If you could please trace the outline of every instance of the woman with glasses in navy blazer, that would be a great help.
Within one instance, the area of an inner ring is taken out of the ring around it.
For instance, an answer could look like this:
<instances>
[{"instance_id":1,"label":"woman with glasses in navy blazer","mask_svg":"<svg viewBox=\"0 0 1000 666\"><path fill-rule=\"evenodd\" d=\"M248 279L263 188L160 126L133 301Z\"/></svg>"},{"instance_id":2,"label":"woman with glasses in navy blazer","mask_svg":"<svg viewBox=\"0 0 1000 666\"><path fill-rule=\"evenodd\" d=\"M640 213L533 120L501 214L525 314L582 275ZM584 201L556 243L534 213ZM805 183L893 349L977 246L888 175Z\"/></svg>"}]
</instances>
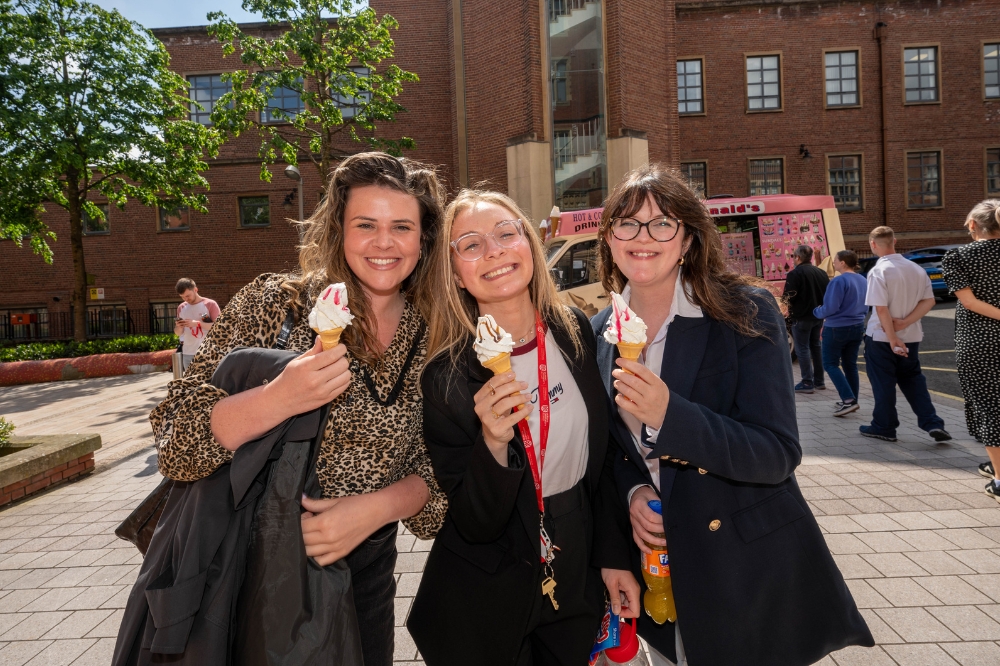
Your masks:
<instances>
[{"instance_id":1,"label":"woman with glasses in navy blazer","mask_svg":"<svg viewBox=\"0 0 1000 666\"><path fill-rule=\"evenodd\" d=\"M678 622L658 625L640 613L639 632L649 643L654 664L805 666L844 646L875 644L828 549L793 474L801 459L784 322L773 298L760 281L727 271L717 228L701 203L673 171L651 164L627 175L607 200L599 232L599 271L606 290L620 293L632 312L647 323L647 343L636 362L619 358L616 346L603 337L613 316L610 307L591 319L597 338L597 359L611 404L611 432L620 449L615 464L616 483L633 532L633 571L638 578L640 551L651 552L646 543L667 546ZM648 501L662 499L662 516L649 508Z\"/></svg>"}]
</instances>

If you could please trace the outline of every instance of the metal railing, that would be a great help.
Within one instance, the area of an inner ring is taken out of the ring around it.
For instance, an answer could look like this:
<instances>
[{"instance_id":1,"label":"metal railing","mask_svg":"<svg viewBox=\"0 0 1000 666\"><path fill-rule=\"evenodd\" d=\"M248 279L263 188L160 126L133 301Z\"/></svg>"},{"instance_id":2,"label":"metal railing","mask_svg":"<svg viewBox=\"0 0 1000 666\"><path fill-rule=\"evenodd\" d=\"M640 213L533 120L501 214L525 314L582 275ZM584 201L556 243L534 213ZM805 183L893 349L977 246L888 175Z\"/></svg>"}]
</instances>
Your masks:
<instances>
[{"instance_id":1,"label":"metal railing","mask_svg":"<svg viewBox=\"0 0 1000 666\"><path fill-rule=\"evenodd\" d=\"M159 316L151 309L130 309L122 307L88 311L87 316L87 338L113 338L137 334L165 334L173 332L174 322L173 315ZM33 314L31 323L14 325L9 316L0 317L0 341L28 342L73 339L73 321L71 312L59 312L53 313L42 311Z\"/></svg>"},{"instance_id":2,"label":"metal railing","mask_svg":"<svg viewBox=\"0 0 1000 666\"><path fill-rule=\"evenodd\" d=\"M549 10L550 21L556 21L561 16L567 16L571 14L573 10L583 9L587 2L594 2L597 0L550 0Z\"/></svg>"},{"instance_id":3,"label":"metal railing","mask_svg":"<svg viewBox=\"0 0 1000 666\"><path fill-rule=\"evenodd\" d=\"M602 117L598 116L582 122L569 125L558 124L554 131L555 148L554 152L555 170L559 169L568 162L574 161L579 157L604 149L605 136Z\"/></svg>"}]
</instances>

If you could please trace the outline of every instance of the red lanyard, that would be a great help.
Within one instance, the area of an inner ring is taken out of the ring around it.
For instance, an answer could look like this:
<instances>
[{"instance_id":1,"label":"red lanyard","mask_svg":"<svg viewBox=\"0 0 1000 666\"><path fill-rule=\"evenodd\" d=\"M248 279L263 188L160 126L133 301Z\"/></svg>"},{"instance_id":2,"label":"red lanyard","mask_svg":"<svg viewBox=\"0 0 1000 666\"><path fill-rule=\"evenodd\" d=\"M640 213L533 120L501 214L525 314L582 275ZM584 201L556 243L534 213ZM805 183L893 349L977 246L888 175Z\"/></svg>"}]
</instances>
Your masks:
<instances>
[{"instance_id":1,"label":"red lanyard","mask_svg":"<svg viewBox=\"0 0 1000 666\"><path fill-rule=\"evenodd\" d=\"M539 411L540 417L540 432L539 455L536 461L533 439L526 419L522 419L518 424L534 482L538 507L540 514L544 514L544 505L542 491L542 473L547 445L550 419L550 404L548 388L548 375L545 344L545 331L541 315L536 312L536 333L537 347ZM543 533L543 544L547 536Z\"/></svg>"}]
</instances>

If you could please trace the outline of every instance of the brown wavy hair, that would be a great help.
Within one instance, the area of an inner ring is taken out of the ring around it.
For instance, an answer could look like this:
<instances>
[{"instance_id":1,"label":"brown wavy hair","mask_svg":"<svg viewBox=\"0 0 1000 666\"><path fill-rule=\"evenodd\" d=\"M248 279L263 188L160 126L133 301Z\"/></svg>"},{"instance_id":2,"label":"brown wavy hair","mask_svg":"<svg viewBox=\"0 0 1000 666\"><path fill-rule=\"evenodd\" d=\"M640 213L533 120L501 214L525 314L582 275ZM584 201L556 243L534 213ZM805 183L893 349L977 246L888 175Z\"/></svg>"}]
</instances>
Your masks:
<instances>
[{"instance_id":1,"label":"brown wavy hair","mask_svg":"<svg viewBox=\"0 0 1000 666\"><path fill-rule=\"evenodd\" d=\"M662 212L681 221L686 238L690 239L690 247L684 255L682 281L693 302L708 316L729 326L742 335L761 338L764 334L757 323L758 307L750 297L751 287L766 287L766 283L759 278L740 275L729 270L725 262L720 236L715 222L699 199L687 186L679 173L662 165L653 163L636 169L625 175L606 200L599 229L598 244L598 271L603 287L608 291L622 292L628 280L614 262L608 239L613 218L635 216L650 196Z\"/></svg>"},{"instance_id":2,"label":"brown wavy hair","mask_svg":"<svg viewBox=\"0 0 1000 666\"><path fill-rule=\"evenodd\" d=\"M349 267L344 250L344 212L350 188L376 185L408 194L417 199L420 209L421 255L414 270L402 283L403 294L427 320L430 314L433 300L430 290L434 259L433 249L440 231L443 205L446 198L446 190L432 167L411 160L398 158L382 152L365 152L345 158L332 173L324 198L311 217L303 223L302 243L299 247L299 270L285 280L282 286L298 319L306 315L317 293L330 282L344 282L347 287L350 309L355 318L353 325L346 328L342 339L354 357L369 365L376 365L380 359L377 324L368 299L360 281Z\"/></svg>"},{"instance_id":3,"label":"brown wavy hair","mask_svg":"<svg viewBox=\"0 0 1000 666\"><path fill-rule=\"evenodd\" d=\"M452 264L453 259L450 241L454 221L460 213L480 203L489 203L507 209L513 217L522 220L525 241L529 243L532 255L533 274L528 289L533 306L547 322L556 322L565 329L573 342L575 354L578 358L584 353L577 320L568 307L560 301L557 290L545 265L545 252L537 233L526 215L510 197L499 192L470 189L463 189L444 211L439 240L434 250L435 264L434 293L438 295L438 301L429 318L428 359L439 354L450 354L453 367L470 336L475 336L479 312L477 300L466 291L458 286Z\"/></svg>"}]
</instances>

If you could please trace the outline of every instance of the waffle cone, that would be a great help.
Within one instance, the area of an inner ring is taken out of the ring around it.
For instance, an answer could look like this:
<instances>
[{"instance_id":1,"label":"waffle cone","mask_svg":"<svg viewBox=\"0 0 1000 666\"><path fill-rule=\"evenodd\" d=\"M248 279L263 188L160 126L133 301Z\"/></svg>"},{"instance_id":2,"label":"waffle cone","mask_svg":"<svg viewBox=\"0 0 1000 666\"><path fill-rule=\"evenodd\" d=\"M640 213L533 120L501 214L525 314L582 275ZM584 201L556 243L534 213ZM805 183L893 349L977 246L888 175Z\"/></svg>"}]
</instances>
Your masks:
<instances>
[{"instance_id":1,"label":"waffle cone","mask_svg":"<svg viewBox=\"0 0 1000 666\"><path fill-rule=\"evenodd\" d=\"M645 345L645 343L632 343L620 341L617 344L618 349L621 357L629 360L636 361ZM626 372L630 372L627 369Z\"/></svg>"},{"instance_id":2,"label":"waffle cone","mask_svg":"<svg viewBox=\"0 0 1000 666\"><path fill-rule=\"evenodd\" d=\"M483 366L492 371L495 376L511 370L510 353L502 353L482 362Z\"/></svg>"},{"instance_id":3,"label":"waffle cone","mask_svg":"<svg viewBox=\"0 0 1000 666\"><path fill-rule=\"evenodd\" d=\"M319 332L319 336L322 342L323 350L327 351L339 344L341 335L344 329L342 326L341 328L331 329Z\"/></svg>"}]
</instances>

